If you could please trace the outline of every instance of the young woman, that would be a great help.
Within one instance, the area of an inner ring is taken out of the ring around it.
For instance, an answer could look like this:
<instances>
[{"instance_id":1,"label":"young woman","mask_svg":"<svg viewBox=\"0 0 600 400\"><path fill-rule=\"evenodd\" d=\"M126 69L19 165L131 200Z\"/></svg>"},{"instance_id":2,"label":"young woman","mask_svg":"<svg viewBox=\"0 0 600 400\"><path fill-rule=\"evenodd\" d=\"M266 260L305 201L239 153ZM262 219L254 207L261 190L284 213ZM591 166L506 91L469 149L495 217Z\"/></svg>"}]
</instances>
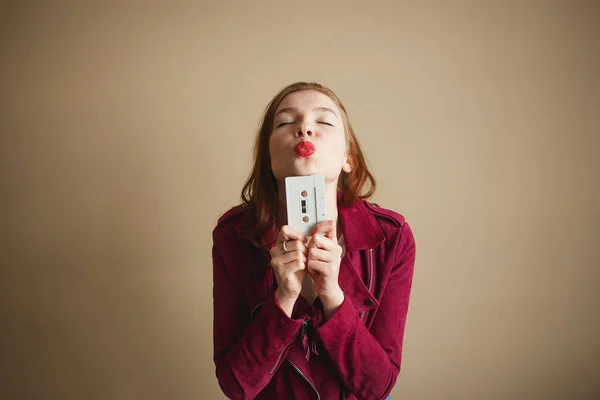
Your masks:
<instances>
[{"instance_id":1,"label":"young woman","mask_svg":"<svg viewBox=\"0 0 600 400\"><path fill-rule=\"evenodd\" d=\"M400 370L403 338L415 261L415 242L410 228L401 215L366 201L375 191L375 181L367 166L344 107L338 97L329 89L319 84L299 82L284 88L267 106L256 140L253 169L242 191L242 204L226 212L219 220L213 232L214 359L218 381L224 393L231 399L385 399L393 388ZM325 179L327 221L318 223L308 238L286 223L285 177L321 174Z\"/></svg>"}]
</instances>

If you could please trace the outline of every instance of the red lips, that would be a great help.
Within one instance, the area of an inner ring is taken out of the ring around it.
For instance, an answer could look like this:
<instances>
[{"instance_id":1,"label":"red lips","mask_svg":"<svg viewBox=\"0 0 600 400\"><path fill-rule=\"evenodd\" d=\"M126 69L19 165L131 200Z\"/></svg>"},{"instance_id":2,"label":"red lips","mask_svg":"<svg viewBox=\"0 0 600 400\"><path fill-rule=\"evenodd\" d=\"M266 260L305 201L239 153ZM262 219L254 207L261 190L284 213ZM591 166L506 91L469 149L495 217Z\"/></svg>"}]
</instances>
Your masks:
<instances>
[{"instance_id":1,"label":"red lips","mask_svg":"<svg viewBox=\"0 0 600 400\"><path fill-rule=\"evenodd\" d=\"M303 157L309 157L315 153L316 149L313 143L312 143L308 141L300 141L295 147L295 151L298 156Z\"/></svg>"}]
</instances>

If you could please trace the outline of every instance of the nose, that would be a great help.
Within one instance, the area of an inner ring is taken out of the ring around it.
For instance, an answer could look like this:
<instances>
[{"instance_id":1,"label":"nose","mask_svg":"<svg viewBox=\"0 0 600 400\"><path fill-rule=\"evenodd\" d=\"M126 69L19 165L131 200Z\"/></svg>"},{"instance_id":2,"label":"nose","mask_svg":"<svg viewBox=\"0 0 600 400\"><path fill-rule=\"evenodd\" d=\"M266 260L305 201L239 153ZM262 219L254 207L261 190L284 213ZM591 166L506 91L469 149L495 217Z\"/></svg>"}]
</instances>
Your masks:
<instances>
[{"instance_id":1,"label":"nose","mask_svg":"<svg viewBox=\"0 0 600 400\"><path fill-rule=\"evenodd\" d=\"M313 136L313 133L308 126L303 124L303 126L302 124L297 132L297 136L300 137L308 137Z\"/></svg>"}]
</instances>

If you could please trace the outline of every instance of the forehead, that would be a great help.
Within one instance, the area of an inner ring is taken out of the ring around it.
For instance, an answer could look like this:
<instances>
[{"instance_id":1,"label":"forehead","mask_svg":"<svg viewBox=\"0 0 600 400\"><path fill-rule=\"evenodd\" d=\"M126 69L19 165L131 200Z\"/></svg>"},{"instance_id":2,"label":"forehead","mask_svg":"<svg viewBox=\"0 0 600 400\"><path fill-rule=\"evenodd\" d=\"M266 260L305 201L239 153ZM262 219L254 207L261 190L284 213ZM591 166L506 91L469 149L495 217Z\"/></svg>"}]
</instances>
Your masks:
<instances>
[{"instance_id":1,"label":"forehead","mask_svg":"<svg viewBox=\"0 0 600 400\"><path fill-rule=\"evenodd\" d=\"M292 107L305 112L311 110L316 107L326 107L334 110L337 115L340 116L340 111L335 102L326 95L318 91L312 90L303 90L301 91L293 92L285 97L278 106L276 112L283 108Z\"/></svg>"}]
</instances>

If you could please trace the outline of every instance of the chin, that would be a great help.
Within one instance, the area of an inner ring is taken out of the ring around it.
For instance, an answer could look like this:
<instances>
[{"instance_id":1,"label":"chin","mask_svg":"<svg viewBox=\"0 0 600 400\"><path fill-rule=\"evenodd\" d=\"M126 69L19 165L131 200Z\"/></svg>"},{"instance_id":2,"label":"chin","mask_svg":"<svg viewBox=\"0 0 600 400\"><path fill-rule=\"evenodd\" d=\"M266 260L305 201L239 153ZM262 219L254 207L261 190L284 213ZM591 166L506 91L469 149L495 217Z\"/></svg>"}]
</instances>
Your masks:
<instances>
[{"instance_id":1,"label":"chin","mask_svg":"<svg viewBox=\"0 0 600 400\"><path fill-rule=\"evenodd\" d=\"M307 158L302 158L298 157L292 162L286 166L282 168L278 168L277 171L273 171L276 179L280 181L285 179L286 177L295 176L308 176L312 175L321 174L327 178L330 174L328 173L318 166L315 159Z\"/></svg>"},{"instance_id":2,"label":"chin","mask_svg":"<svg viewBox=\"0 0 600 400\"><path fill-rule=\"evenodd\" d=\"M284 174L284 179L285 177L302 176L308 176L318 174L317 172L313 172L304 170L300 171L296 170L295 171L291 171L288 173Z\"/></svg>"},{"instance_id":3,"label":"chin","mask_svg":"<svg viewBox=\"0 0 600 400\"><path fill-rule=\"evenodd\" d=\"M290 176L307 176L314 175L322 173L321 172L315 168L295 168Z\"/></svg>"},{"instance_id":4,"label":"chin","mask_svg":"<svg viewBox=\"0 0 600 400\"><path fill-rule=\"evenodd\" d=\"M277 173L273 173L277 181L283 181L286 177L301 176L307 176L317 174L319 173L305 168L300 169L298 168L291 168L284 171L278 171Z\"/></svg>"}]
</instances>

